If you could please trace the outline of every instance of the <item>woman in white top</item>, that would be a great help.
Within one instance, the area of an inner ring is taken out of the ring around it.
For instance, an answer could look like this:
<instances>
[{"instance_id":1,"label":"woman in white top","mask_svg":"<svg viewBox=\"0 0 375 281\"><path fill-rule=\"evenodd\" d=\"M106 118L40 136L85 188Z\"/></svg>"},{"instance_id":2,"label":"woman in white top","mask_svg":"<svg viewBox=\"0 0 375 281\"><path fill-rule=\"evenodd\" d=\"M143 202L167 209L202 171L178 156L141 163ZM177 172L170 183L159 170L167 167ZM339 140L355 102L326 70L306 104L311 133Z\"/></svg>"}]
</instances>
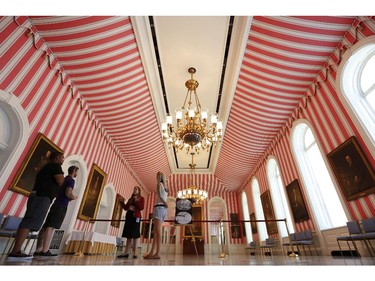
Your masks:
<instances>
[{"instance_id":1,"label":"woman in white top","mask_svg":"<svg viewBox=\"0 0 375 281\"><path fill-rule=\"evenodd\" d=\"M162 237L162 224L167 216L167 212L168 204L167 206L168 188L166 182L166 176L161 172L157 172L157 196L153 211L153 241L151 250L143 257L146 259L160 259L160 252Z\"/></svg>"}]
</instances>

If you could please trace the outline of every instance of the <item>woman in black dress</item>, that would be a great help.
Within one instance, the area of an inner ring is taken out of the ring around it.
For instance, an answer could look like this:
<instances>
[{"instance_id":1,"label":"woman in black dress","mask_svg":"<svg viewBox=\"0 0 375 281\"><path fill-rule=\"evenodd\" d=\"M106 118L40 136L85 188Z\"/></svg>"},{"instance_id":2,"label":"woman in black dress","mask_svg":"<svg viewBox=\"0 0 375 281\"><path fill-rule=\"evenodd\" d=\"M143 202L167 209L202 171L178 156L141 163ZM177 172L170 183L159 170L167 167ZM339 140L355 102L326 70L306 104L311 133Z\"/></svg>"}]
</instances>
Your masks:
<instances>
[{"instance_id":1,"label":"woman in black dress","mask_svg":"<svg viewBox=\"0 0 375 281\"><path fill-rule=\"evenodd\" d=\"M144 199L141 195L141 189L137 186L135 186L131 198L126 202L120 202L123 208L126 212L125 223L123 231L122 236L123 237L127 238L126 242L125 253L117 257L128 258L130 249L133 243L133 258L137 258L137 253L136 255L138 240L140 237L140 232L141 212L144 208Z\"/></svg>"}]
</instances>

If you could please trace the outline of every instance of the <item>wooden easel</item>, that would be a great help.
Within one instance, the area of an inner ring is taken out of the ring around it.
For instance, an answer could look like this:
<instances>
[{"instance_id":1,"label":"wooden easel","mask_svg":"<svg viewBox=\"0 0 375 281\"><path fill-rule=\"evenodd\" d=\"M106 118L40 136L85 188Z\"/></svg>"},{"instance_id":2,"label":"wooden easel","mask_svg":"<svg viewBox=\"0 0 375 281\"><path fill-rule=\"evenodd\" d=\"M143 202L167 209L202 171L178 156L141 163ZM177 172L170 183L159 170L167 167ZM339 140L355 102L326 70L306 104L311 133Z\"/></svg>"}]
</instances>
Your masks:
<instances>
[{"instance_id":1,"label":"wooden easel","mask_svg":"<svg viewBox=\"0 0 375 281\"><path fill-rule=\"evenodd\" d=\"M181 227L185 226L190 228L189 229L192 235L192 239L191 241L193 242L196 254L198 257L198 251L196 246L196 242L194 232L195 229L193 224L174 224L172 225L167 226L170 227ZM173 236L170 236L167 247L166 257L167 255L168 257L169 247L173 238ZM175 232L173 233L176 233L176 229ZM176 242L177 244L177 241Z\"/></svg>"}]
</instances>

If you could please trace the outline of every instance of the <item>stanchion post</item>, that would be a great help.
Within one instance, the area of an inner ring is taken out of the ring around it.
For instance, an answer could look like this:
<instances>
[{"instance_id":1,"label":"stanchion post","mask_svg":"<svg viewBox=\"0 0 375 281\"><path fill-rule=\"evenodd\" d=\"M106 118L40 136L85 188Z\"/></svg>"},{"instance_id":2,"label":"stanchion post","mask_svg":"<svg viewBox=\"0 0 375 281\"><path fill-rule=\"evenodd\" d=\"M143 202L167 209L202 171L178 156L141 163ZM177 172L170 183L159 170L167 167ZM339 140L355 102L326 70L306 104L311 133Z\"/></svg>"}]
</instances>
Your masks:
<instances>
[{"instance_id":1,"label":"stanchion post","mask_svg":"<svg viewBox=\"0 0 375 281\"><path fill-rule=\"evenodd\" d=\"M288 255L290 256L288 257L298 257L299 255L294 252L293 241L292 242L288 227L287 222L285 217L284 222L286 226L287 233L289 238L290 246L291 244L291 249L292 253Z\"/></svg>"},{"instance_id":2,"label":"stanchion post","mask_svg":"<svg viewBox=\"0 0 375 281\"><path fill-rule=\"evenodd\" d=\"M220 253L219 258L225 258L226 255L224 249L224 231L222 219L221 221L220 219L219 228L221 240L221 255Z\"/></svg>"},{"instance_id":3,"label":"stanchion post","mask_svg":"<svg viewBox=\"0 0 375 281\"><path fill-rule=\"evenodd\" d=\"M192 224L187 226L189 227L189 228L192 235L192 239L191 241L193 242L195 250L197 256L199 256L198 251L196 245L196 241L194 233L195 229L194 225Z\"/></svg>"},{"instance_id":4,"label":"stanchion post","mask_svg":"<svg viewBox=\"0 0 375 281\"><path fill-rule=\"evenodd\" d=\"M82 239L80 242L78 253L77 251L74 255L74 256L79 257L83 256L83 246L85 239L86 234L88 227L89 221L90 223L90 218L88 218L88 219L85 226L83 234Z\"/></svg>"},{"instance_id":5,"label":"stanchion post","mask_svg":"<svg viewBox=\"0 0 375 281\"><path fill-rule=\"evenodd\" d=\"M146 253L150 252L149 251L149 246L151 237L151 233L153 222L153 218L150 219L150 220L148 232L148 240L147 242Z\"/></svg>"},{"instance_id":6,"label":"stanchion post","mask_svg":"<svg viewBox=\"0 0 375 281\"><path fill-rule=\"evenodd\" d=\"M168 226L169 228L168 236L167 238L168 244L167 246L166 257L168 256L169 250L170 245L176 230L176 225L172 225L172 224ZM171 235L172 229L172 228L174 229L173 234L173 235Z\"/></svg>"}]
</instances>

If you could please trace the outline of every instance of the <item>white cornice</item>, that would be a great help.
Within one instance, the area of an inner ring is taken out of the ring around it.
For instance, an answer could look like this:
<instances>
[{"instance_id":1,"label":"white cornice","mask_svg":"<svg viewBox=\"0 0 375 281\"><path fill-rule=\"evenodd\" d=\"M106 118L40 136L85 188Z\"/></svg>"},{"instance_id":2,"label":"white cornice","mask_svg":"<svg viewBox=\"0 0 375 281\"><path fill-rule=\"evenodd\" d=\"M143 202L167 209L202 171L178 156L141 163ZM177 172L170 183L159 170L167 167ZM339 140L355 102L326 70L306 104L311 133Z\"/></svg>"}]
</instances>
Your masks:
<instances>
[{"instance_id":1,"label":"white cornice","mask_svg":"<svg viewBox=\"0 0 375 281\"><path fill-rule=\"evenodd\" d=\"M153 103L155 114L158 122L158 126L160 129L162 122L166 119L165 113L166 111L164 103L163 94L161 87L160 79L158 74L159 72L155 55L152 34L150 28L149 29L148 17L140 16L132 16L131 19L138 48L142 60L144 71L146 77L150 93L151 98ZM172 153L168 151L169 149L163 141L171 172L171 173L175 173L177 169ZM160 130L160 138L162 138L162 134Z\"/></svg>"},{"instance_id":2,"label":"white cornice","mask_svg":"<svg viewBox=\"0 0 375 281\"><path fill-rule=\"evenodd\" d=\"M251 25L252 17L235 17L234 21L230 46L226 70L225 80L223 86L223 93L220 105L219 112L219 119L223 121L223 135L225 140L225 131L228 121L233 100L244 55ZM211 167L210 171L214 173L217 165L221 144L219 144L213 151L210 168Z\"/></svg>"}]
</instances>

